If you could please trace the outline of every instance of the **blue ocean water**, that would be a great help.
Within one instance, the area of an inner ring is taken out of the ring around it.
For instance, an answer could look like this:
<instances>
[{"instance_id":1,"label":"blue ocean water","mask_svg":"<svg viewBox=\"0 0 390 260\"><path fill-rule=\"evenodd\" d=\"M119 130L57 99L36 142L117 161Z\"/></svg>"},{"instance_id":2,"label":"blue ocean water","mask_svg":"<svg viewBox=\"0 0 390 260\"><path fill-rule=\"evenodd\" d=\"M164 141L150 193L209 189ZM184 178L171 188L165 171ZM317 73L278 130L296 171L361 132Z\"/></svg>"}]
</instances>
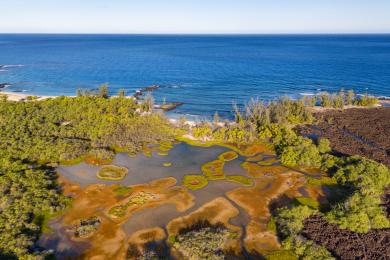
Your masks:
<instances>
[{"instance_id":1,"label":"blue ocean water","mask_svg":"<svg viewBox=\"0 0 390 260\"><path fill-rule=\"evenodd\" d=\"M175 112L182 114L207 116L217 111L224 116L231 111L232 101L242 105L252 97L267 100L284 95L296 97L302 94L315 93L319 91L337 91L341 88L353 89L357 92L378 95L390 96L390 35L237 35L231 36L187 35L29 35L25 34L15 35L0 34L0 83L12 83L6 91L23 91L34 94L61 95L74 95L77 88L95 88L102 83L108 83L113 94L123 87L131 94L137 89L154 84L163 86L153 94L157 101L180 101L186 103Z\"/></svg>"}]
</instances>

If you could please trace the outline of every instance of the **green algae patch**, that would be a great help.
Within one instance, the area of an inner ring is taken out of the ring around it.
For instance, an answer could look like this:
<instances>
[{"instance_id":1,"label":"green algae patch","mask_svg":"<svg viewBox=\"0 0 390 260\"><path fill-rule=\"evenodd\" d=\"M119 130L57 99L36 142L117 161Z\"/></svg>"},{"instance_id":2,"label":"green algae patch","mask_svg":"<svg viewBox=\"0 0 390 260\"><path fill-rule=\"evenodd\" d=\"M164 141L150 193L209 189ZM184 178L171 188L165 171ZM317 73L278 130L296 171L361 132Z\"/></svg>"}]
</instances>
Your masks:
<instances>
[{"instance_id":1,"label":"green algae patch","mask_svg":"<svg viewBox=\"0 0 390 260\"><path fill-rule=\"evenodd\" d=\"M60 164L65 166L69 166L78 164L82 163L85 159L85 156L81 156L73 159L65 160L60 161Z\"/></svg>"},{"instance_id":2,"label":"green algae patch","mask_svg":"<svg viewBox=\"0 0 390 260\"><path fill-rule=\"evenodd\" d=\"M266 255L265 258L267 260L297 260L299 259L295 254L293 251L289 250L276 250Z\"/></svg>"},{"instance_id":3,"label":"green algae patch","mask_svg":"<svg viewBox=\"0 0 390 260\"><path fill-rule=\"evenodd\" d=\"M235 182L243 185L248 187L253 185L253 180L247 177L239 175L232 175L230 176L226 176L226 180L233 182Z\"/></svg>"},{"instance_id":4,"label":"green algae patch","mask_svg":"<svg viewBox=\"0 0 390 260\"><path fill-rule=\"evenodd\" d=\"M334 179L330 177L324 176L319 177L321 178L316 178L309 176L305 176L306 180L307 180L307 184L315 186L337 185L337 181Z\"/></svg>"},{"instance_id":5,"label":"green algae patch","mask_svg":"<svg viewBox=\"0 0 390 260\"><path fill-rule=\"evenodd\" d=\"M128 156L132 158L134 158L138 155L135 153L128 153Z\"/></svg>"},{"instance_id":6,"label":"green algae patch","mask_svg":"<svg viewBox=\"0 0 390 260\"><path fill-rule=\"evenodd\" d=\"M97 176L99 179L108 180L121 180L127 175L128 171L128 169L124 167L121 167L113 165L107 165L105 166L104 166L98 171Z\"/></svg>"},{"instance_id":7,"label":"green algae patch","mask_svg":"<svg viewBox=\"0 0 390 260\"><path fill-rule=\"evenodd\" d=\"M208 185L208 181L207 178L201 175L185 175L183 179L183 185L189 189L192 190L196 190L201 189Z\"/></svg>"},{"instance_id":8,"label":"green algae patch","mask_svg":"<svg viewBox=\"0 0 390 260\"><path fill-rule=\"evenodd\" d=\"M275 217L271 217L268 223L267 224L267 230L276 234L277 232L277 226Z\"/></svg>"},{"instance_id":9,"label":"green algae patch","mask_svg":"<svg viewBox=\"0 0 390 260\"><path fill-rule=\"evenodd\" d=\"M174 147L173 144L169 143L161 143L159 147L158 148L159 151L166 152L170 150Z\"/></svg>"},{"instance_id":10,"label":"green algae patch","mask_svg":"<svg viewBox=\"0 0 390 260\"><path fill-rule=\"evenodd\" d=\"M238 154L236 152L232 151L228 151L228 152L223 153L220 155L219 155L218 159L222 161L228 162L229 161L236 160L234 159L238 158Z\"/></svg>"},{"instance_id":11,"label":"green algae patch","mask_svg":"<svg viewBox=\"0 0 390 260\"><path fill-rule=\"evenodd\" d=\"M297 197L296 200L302 205L308 206L309 207L313 209L319 209L320 205L321 204L317 201L311 198L305 197Z\"/></svg>"},{"instance_id":12,"label":"green algae patch","mask_svg":"<svg viewBox=\"0 0 390 260\"><path fill-rule=\"evenodd\" d=\"M113 192L117 195L123 196L127 195L132 192L132 188L130 187L124 186L120 186L118 187L114 189L113 188Z\"/></svg>"},{"instance_id":13,"label":"green algae patch","mask_svg":"<svg viewBox=\"0 0 390 260\"><path fill-rule=\"evenodd\" d=\"M169 155L168 152L158 152L157 155L162 156L168 156Z\"/></svg>"},{"instance_id":14,"label":"green algae patch","mask_svg":"<svg viewBox=\"0 0 390 260\"><path fill-rule=\"evenodd\" d=\"M217 160L212 161L204 164L205 165L202 165L201 169L204 175L210 180L220 180L225 179L225 176L223 170L224 165L224 161L222 161L217 159Z\"/></svg>"},{"instance_id":15,"label":"green algae patch","mask_svg":"<svg viewBox=\"0 0 390 260\"><path fill-rule=\"evenodd\" d=\"M162 164L164 165L162 166L167 167L171 167L173 165L172 162L166 162Z\"/></svg>"},{"instance_id":16,"label":"green algae patch","mask_svg":"<svg viewBox=\"0 0 390 260\"><path fill-rule=\"evenodd\" d=\"M259 161L258 164L262 166L270 166L278 161L276 158L272 158L267 160L261 161Z\"/></svg>"},{"instance_id":17,"label":"green algae patch","mask_svg":"<svg viewBox=\"0 0 390 260\"><path fill-rule=\"evenodd\" d=\"M143 151L143 155L147 157L152 157L152 151Z\"/></svg>"}]
</instances>

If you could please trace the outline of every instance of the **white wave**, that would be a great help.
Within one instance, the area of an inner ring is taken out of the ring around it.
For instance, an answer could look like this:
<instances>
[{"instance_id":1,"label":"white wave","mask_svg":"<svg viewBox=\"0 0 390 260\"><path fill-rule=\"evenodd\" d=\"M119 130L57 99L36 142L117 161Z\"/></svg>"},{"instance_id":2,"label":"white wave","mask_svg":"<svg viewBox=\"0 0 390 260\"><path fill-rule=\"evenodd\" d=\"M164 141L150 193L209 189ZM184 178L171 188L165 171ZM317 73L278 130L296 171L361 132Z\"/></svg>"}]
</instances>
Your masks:
<instances>
[{"instance_id":1,"label":"white wave","mask_svg":"<svg viewBox=\"0 0 390 260\"><path fill-rule=\"evenodd\" d=\"M1 68L11 68L18 67L22 67L25 65L19 64L15 65L0 65Z\"/></svg>"},{"instance_id":2,"label":"white wave","mask_svg":"<svg viewBox=\"0 0 390 260\"><path fill-rule=\"evenodd\" d=\"M7 72L7 70L1 69L0 68L0 72Z\"/></svg>"},{"instance_id":3,"label":"white wave","mask_svg":"<svg viewBox=\"0 0 390 260\"><path fill-rule=\"evenodd\" d=\"M299 93L299 95L304 96L314 96L315 94L314 93L304 92L303 93Z\"/></svg>"}]
</instances>

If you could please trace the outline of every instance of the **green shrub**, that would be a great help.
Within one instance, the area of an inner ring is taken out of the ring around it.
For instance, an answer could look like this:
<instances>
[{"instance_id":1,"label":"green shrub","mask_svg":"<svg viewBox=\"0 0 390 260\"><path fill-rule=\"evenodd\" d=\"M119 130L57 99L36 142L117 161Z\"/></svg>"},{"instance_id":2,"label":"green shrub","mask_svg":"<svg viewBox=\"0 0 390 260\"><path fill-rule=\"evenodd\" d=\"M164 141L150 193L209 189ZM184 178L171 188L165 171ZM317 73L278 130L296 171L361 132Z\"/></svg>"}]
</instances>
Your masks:
<instances>
[{"instance_id":1,"label":"green shrub","mask_svg":"<svg viewBox=\"0 0 390 260\"><path fill-rule=\"evenodd\" d=\"M296 235L300 233L303 227L303 220L304 220L316 212L315 210L311 209L307 206L298 206L290 209L286 208L282 208L278 210L276 220L277 226L278 224L278 229L285 237L292 236Z\"/></svg>"},{"instance_id":2,"label":"green shrub","mask_svg":"<svg viewBox=\"0 0 390 260\"><path fill-rule=\"evenodd\" d=\"M183 234L180 234L175 237L175 242L173 245L175 249L179 251L183 255L185 259L214 259L216 260L221 259L225 259L224 252L226 242L232 237L232 232L224 228L219 228L208 227L197 230L190 231Z\"/></svg>"},{"instance_id":3,"label":"green shrub","mask_svg":"<svg viewBox=\"0 0 390 260\"><path fill-rule=\"evenodd\" d=\"M192 132L193 136L197 139L202 139L211 137L212 133L212 130L208 124L202 124L204 125L197 126L192 128Z\"/></svg>"}]
</instances>

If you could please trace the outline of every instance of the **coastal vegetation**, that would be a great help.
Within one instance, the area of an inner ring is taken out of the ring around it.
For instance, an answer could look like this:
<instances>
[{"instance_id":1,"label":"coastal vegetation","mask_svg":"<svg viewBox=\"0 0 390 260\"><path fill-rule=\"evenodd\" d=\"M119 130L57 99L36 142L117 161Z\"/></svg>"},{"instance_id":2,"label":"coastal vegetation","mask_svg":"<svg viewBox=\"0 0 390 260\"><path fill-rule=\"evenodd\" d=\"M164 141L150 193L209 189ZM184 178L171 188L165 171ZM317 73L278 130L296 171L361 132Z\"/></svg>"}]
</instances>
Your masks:
<instances>
[{"instance_id":1,"label":"coastal vegetation","mask_svg":"<svg viewBox=\"0 0 390 260\"><path fill-rule=\"evenodd\" d=\"M45 166L40 166L18 160L4 157L0 159L0 258L12 259L23 258L34 258L45 253L35 251L35 242L43 231L48 218L65 208L69 200L62 195L59 190L55 180L56 176L53 168Z\"/></svg>"},{"instance_id":2,"label":"coastal vegetation","mask_svg":"<svg viewBox=\"0 0 390 260\"><path fill-rule=\"evenodd\" d=\"M103 160L109 160L114 151L123 151L134 153L141 150L148 143L171 142L173 138L172 128L164 117L158 114L152 114L142 115L137 112L138 106L131 98L104 98L96 96L81 96L79 97L61 97L31 102L20 102L2 101L0 105L0 125L1 129L0 146L2 152L22 160L36 161L42 163L71 161L89 154Z\"/></svg>"},{"instance_id":3,"label":"coastal vegetation","mask_svg":"<svg viewBox=\"0 0 390 260\"><path fill-rule=\"evenodd\" d=\"M234 121L221 123L217 114L214 122L204 122L188 128L180 126L174 127L160 114L153 112L153 97L145 97L145 103L139 104L123 95L109 98L107 86L101 86L98 93L80 91L76 97L59 97L54 99L13 102L5 100L0 101L0 196L0 257L21 258L35 257L45 255L35 243L43 231L48 218L64 209L70 202L62 193L57 183L54 167L60 163L71 164L84 161L90 164L103 165L97 173L98 178L106 180L122 180L128 172L127 168L109 165L116 152L126 152L133 155L142 152L151 159L157 155L165 157L173 146L175 137L202 146L220 145L231 149L201 166L202 175L184 175L182 186L177 186L174 178L131 186L93 186L78 190L75 205L65 216L65 223L79 223L71 230L77 238L89 238L98 232L107 232L107 238L113 234L108 231L112 226L108 220L119 223L129 217L133 212L166 204L174 204L179 212L189 209L195 203L190 191L205 188L211 180L225 180L242 184L240 188L227 192L226 196L246 211L250 217L250 222L245 228L244 249L264 254L266 259L285 257L304 259L334 259L327 247L316 243L304 235L305 221L318 216L328 223L357 234L367 233L373 230L390 228L390 222L385 212L381 198L390 183L390 172L386 166L360 156L337 156L332 153L330 142L324 138L311 139L300 135L295 130L297 125L313 123L315 119L307 106L319 104L325 107L341 108L345 105L371 106L377 102L368 96L357 97L350 92L333 95L321 95L319 100L304 99L296 101L284 98L266 104L256 100L251 100L243 110L235 106ZM168 243L186 258L223 258L228 244L240 236L240 228L230 225L229 220L240 212L227 199L220 197L187 215L173 220L167 225ZM337 196L326 200L326 206L312 194L303 196L297 190L303 187L312 189L326 187L332 192L337 190ZM223 169L226 163L245 156L242 166L247 175L225 175ZM271 205L281 197L287 197L289 202L271 211ZM206 220L213 224L189 230L194 224ZM317 169L321 176L303 175L310 169ZM267 245L274 252L264 251L258 244ZM91 207L83 214L80 205L87 205ZM161 167L171 167L173 162L163 162ZM92 238L94 246L102 242ZM279 248L277 235L281 243Z\"/></svg>"},{"instance_id":4,"label":"coastal vegetation","mask_svg":"<svg viewBox=\"0 0 390 260\"><path fill-rule=\"evenodd\" d=\"M94 164L109 163L115 151L138 152L147 144L160 142L171 143L174 138L172 128L163 116L156 114L147 114L141 115L138 111L139 106L131 99L122 97L114 98L109 98L104 94L105 90L101 88L100 95L80 92L78 97L63 97L41 100L32 100L28 102L16 102L0 99L0 190L1 194L0 211L0 247L1 257L14 258L38 257L43 252L34 244L44 228L48 218L65 208L69 200L62 195L56 183L56 175L53 166L60 162L69 163L76 163L85 159L89 162Z\"/></svg>"},{"instance_id":5,"label":"coastal vegetation","mask_svg":"<svg viewBox=\"0 0 390 260\"><path fill-rule=\"evenodd\" d=\"M302 100L306 106L310 107L319 106L325 108L332 108L341 109L347 106L355 106L360 107L358 106L368 107L373 106L379 103L378 97L371 96L367 93L363 95L356 95L352 89L346 92L342 89L337 93L333 93L329 94L328 92L323 92L318 95L309 96L305 96Z\"/></svg>"},{"instance_id":6,"label":"coastal vegetation","mask_svg":"<svg viewBox=\"0 0 390 260\"><path fill-rule=\"evenodd\" d=\"M195 128L196 138L205 143L210 142L233 143L245 144L258 141L271 142L282 164L289 167L319 168L331 177L322 177L318 180L308 176L308 184L329 186L332 190L337 186L337 198L333 198L331 205L327 207L321 207L317 201L304 197L299 197L295 200L299 206L291 205L278 211L275 216L277 229L281 234L283 249L300 258L312 258L329 259L333 256L324 248L307 239L304 239L300 233L303 227L303 221L313 215L320 214L329 222L337 224L340 228L363 234L374 229L389 229L389 220L386 215L381 198L386 187L390 185L390 174L388 168L381 164L358 156L351 156L337 157L331 153L330 143L327 139L321 138L314 140L298 135L293 128L301 124L314 123L314 118L306 107L310 104L307 100L292 101L284 98L266 105L257 101L251 101L243 111L236 108L234 123L225 125L205 123ZM321 106L328 107L342 108L345 104L359 106L369 106L377 103L377 99L366 96L356 97L351 91L346 96L342 92L337 95L321 95ZM243 163L250 176L255 177L261 172L266 173L266 169L258 169L250 161ZM273 165L275 160L257 162L261 166ZM212 174L212 165L217 163L210 163L205 171ZM312 106L317 102L311 101Z\"/></svg>"}]
</instances>

